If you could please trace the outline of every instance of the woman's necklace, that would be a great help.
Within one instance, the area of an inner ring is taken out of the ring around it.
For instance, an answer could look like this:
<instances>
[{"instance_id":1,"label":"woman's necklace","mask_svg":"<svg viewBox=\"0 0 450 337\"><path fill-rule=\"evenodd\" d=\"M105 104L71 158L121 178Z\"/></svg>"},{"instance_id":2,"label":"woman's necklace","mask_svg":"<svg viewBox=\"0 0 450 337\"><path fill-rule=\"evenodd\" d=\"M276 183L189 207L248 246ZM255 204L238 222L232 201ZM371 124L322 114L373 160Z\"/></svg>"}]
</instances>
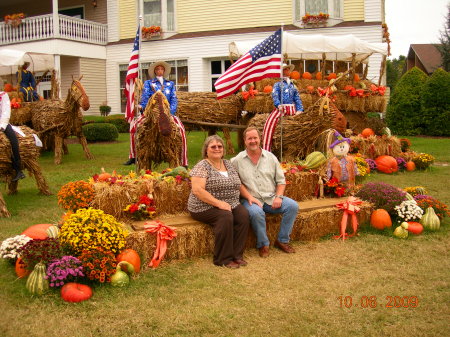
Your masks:
<instances>
[{"instance_id":1,"label":"woman's necklace","mask_svg":"<svg viewBox=\"0 0 450 337\"><path fill-rule=\"evenodd\" d=\"M222 160L220 160L219 167L216 166L211 160L207 159L210 164L216 169L217 169L219 172L222 167Z\"/></svg>"}]
</instances>

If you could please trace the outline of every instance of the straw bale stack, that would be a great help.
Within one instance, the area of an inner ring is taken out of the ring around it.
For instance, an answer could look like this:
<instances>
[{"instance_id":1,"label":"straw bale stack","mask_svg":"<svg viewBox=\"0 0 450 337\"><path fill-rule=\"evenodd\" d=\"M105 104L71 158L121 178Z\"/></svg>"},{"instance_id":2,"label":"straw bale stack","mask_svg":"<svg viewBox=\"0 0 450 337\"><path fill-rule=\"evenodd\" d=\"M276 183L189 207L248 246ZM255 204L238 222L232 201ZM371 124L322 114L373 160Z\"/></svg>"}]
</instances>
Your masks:
<instances>
[{"instance_id":1,"label":"straw bale stack","mask_svg":"<svg viewBox=\"0 0 450 337\"><path fill-rule=\"evenodd\" d=\"M10 217L11 215L8 210L2 194L0 190L0 217Z\"/></svg>"},{"instance_id":2,"label":"straw bale stack","mask_svg":"<svg viewBox=\"0 0 450 337\"><path fill-rule=\"evenodd\" d=\"M382 155L387 155L395 157L398 157L402 154L400 141L397 137L393 136L389 137L384 135L385 136L371 136L367 138L363 138L362 136L351 136L352 143L351 144L352 149L357 149L359 153L363 155L364 157L374 159Z\"/></svg>"},{"instance_id":3,"label":"straw bale stack","mask_svg":"<svg viewBox=\"0 0 450 337\"><path fill-rule=\"evenodd\" d=\"M254 114L258 114L271 113L274 108L273 101L271 93L258 92L254 97L249 97L245 102L243 109L248 112ZM309 109L318 98L318 96L310 94L302 93L300 95L304 110ZM237 95L242 96L240 93Z\"/></svg>"},{"instance_id":4,"label":"straw bale stack","mask_svg":"<svg viewBox=\"0 0 450 337\"><path fill-rule=\"evenodd\" d=\"M336 97L335 105L342 111L350 111L363 113L366 112L385 112L387 104L386 96L375 95L371 95L363 97L352 97L348 95L347 91L339 91L334 94Z\"/></svg>"},{"instance_id":5,"label":"straw bale stack","mask_svg":"<svg viewBox=\"0 0 450 337\"><path fill-rule=\"evenodd\" d=\"M191 189L190 182L184 180L181 184L177 184L173 182L161 181L157 181L154 188L154 198L158 215L174 214L178 214L187 212L187 203L188 199Z\"/></svg>"},{"instance_id":6,"label":"straw bale stack","mask_svg":"<svg viewBox=\"0 0 450 337\"><path fill-rule=\"evenodd\" d=\"M20 152L22 168L27 169L30 175L34 176L39 190L41 194L47 195L51 194L47 183L43 175L38 161L40 153L40 148L36 146L34 137L35 131L26 126L20 126L20 128L25 135L25 137L18 135L17 136L19 143L19 152ZM13 194L17 193L18 181L14 182L10 181L16 174L11 165L12 164L11 160L12 152L9 140L3 132L0 132L0 176L6 176L6 180L8 184L8 194Z\"/></svg>"},{"instance_id":7,"label":"straw bale stack","mask_svg":"<svg viewBox=\"0 0 450 337\"><path fill-rule=\"evenodd\" d=\"M31 124L32 116L31 110L28 104L25 103L21 108L19 108L11 109L11 114L9 122L12 125L18 126L22 125Z\"/></svg>"},{"instance_id":8,"label":"straw bale stack","mask_svg":"<svg viewBox=\"0 0 450 337\"><path fill-rule=\"evenodd\" d=\"M213 92L184 92L181 91L177 92L178 102L177 114L179 118L188 120L229 124L227 123L237 124L240 115L243 108L243 99L238 95L231 95L220 100L217 100L217 95Z\"/></svg>"},{"instance_id":9,"label":"straw bale stack","mask_svg":"<svg viewBox=\"0 0 450 337\"><path fill-rule=\"evenodd\" d=\"M169 104L163 93L157 91L151 98L144 112L144 118L137 128L136 135L136 153L138 160L138 169L151 169L163 162L169 163L170 167L175 167L180 166L181 160L181 150L182 142L181 135L176 125L171 117ZM159 125L160 113L166 114L170 122L171 132L170 136L163 136L159 129Z\"/></svg>"},{"instance_id":10,"label":"straw bale stack","mask_svg":"<svg viewBox=\"0 0 450 337\"><path fill-rule=\"evenodd\" d=\"M290 198L297 201L302 201L308 199L310 199L314 197L318 188L319 178L319 174L315 172L298 172L294 173L285 173L286 184L285 195Z\"/></svg>"},{"instance_id":11,"label":"straw bale stack","mask_svg":"<svg viewBox=\"0 0 450 337\"><path fill-rule=\"evenodd\" d=\"M352 130L354 134L358 134L362 132L361 131L369 126L369 123L367 115L368 114L351 111L342 111L343 114L347 120L348 124L348 127Z\"/></svg>"}]
</instances>

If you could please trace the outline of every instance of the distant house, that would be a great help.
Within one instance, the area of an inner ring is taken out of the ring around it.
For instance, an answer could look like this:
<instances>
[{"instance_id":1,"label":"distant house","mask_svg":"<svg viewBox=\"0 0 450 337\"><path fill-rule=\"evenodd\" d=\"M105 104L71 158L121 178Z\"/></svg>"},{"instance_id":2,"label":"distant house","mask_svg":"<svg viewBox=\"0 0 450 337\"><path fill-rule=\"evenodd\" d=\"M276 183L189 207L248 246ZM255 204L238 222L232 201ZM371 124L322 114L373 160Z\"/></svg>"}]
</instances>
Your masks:
<instances>
[{"instance_id":1,"label":"distant house","mask_svg":"<svg viewBox=\"0 0 450 337\"><path fill-rule=\"evenodd\" d=\"M406 61L406 71L407 71L414 67L418 67L420 69L428 75L430 75L438 68L442 66L442 57L437 47L440 45L434 44L411 44Z\"/></svg>"}]
</instances>

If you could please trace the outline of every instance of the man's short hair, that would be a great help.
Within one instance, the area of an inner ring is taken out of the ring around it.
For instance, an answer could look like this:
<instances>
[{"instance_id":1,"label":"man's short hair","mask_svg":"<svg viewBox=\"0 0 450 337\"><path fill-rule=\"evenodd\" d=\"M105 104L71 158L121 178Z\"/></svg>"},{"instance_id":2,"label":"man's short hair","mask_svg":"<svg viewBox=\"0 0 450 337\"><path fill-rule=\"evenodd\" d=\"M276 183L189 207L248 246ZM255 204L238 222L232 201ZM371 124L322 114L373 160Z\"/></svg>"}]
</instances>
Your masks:
<instances>
[{"instance_id":1,"label":"man's short hair","mask_svg":"<svg viewBox=\"0 0 450 337\"><path fill-rule=\"evenodd\" d=\"M260 138L261 138L261 134L259 130L255 127L252 126L248 127L244 130L243 134L243 138L245 141L246 137L246 134L251 131L256 130L259 137Z\"/></svg>"}]
</instances>

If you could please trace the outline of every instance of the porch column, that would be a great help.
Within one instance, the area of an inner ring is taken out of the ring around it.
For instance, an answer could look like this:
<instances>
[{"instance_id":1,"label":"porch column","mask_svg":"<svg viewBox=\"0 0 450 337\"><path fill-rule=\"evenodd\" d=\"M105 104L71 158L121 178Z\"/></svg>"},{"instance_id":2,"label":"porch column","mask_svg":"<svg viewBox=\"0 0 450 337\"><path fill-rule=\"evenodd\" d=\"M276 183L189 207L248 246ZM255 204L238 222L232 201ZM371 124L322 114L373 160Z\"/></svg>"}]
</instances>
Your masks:
<instances>
[{"instance_id":1,"label":"porch column","mask_svg":"<svg viewBox=\"0 0 450 337\"><path fill-rule=\"evenodd\" d=\"M62 99L61 98L61 85L62 81L61 74L61 70L60 55L58 54L54 54L54 68L56 72L56 79L58 84L58 98Z\"/></svg>"},{"instance_id":2,"label":"porch column","mask_svg":"<svg viewBox=\"0 0 450 337\"><path fill-rule=\"evenodd\" d=\"M58 0L52 0L52 9L53 27L53 37L55 38L59 38L60 36L59 21L58 4Z\"/></svg>"}]
</instances>

